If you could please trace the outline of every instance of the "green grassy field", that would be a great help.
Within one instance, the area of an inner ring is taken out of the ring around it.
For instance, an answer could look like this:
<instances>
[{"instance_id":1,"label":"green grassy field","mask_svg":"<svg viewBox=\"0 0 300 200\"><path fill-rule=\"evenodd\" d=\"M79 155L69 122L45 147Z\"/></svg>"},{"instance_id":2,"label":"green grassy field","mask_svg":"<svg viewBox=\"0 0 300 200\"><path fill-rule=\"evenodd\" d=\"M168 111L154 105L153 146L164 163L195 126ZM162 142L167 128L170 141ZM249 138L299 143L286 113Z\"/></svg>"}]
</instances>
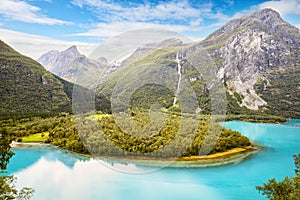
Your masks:
<instances>
[{"instance_id":1,"label":"green grassy field","mask_svg":"<svg viewBox=\"0 0 300 200\"><path fill-rule=\"evenodd\" d=\"M48 138L49 134L48 132L44 132L42 133L38 133L28 136L22 138L22 142L28 142L26 143L33 142L46 142L44 141Z\"/></svg>"},{"instance_id":2,"label":"green grassy field","mask_svg":"<svg viewBox=\"0 0 300 200\"><path fill-rule=\"evenodd\" d=\"M95 114L93 115L89 115L87 118L91 120L92 119L100 120L101 118L105 116L110 116L107 114Z\"/></svg>"}]
</instances>

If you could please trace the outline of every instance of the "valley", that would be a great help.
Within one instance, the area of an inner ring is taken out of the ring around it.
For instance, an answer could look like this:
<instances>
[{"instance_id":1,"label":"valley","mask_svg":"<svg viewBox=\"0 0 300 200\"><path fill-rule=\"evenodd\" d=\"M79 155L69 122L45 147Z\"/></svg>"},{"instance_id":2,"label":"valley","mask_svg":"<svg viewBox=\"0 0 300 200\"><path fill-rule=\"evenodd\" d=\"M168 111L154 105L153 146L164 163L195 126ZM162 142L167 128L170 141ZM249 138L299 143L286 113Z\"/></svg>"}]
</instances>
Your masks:
<instances>
[{"instance_id":1,"label":"valley","mask_svg":"<svg viewBox=\"0 0 300 200\"><path fill-rule=\"evenodd\" d=\"M90 177L102 178L99 173L104 175L108 182L117 182L115 190L122 188L128 189L125 181L130 173L143 173L144 183L148 186L157 181L170 191L174 188L169 185L175 185L186 190L182 193L178 191L180 198L188 193L198 194L196 188L191 191L184 185L186 177L188 185L201 186L206 190L223 191L220 195L209 193L206 199L214 197L218 199L241 199L244 193L250 194L248 199L258 198L253 191L256 185L260 185L274 172L277 178L283 178L284 167L293 168L287 163L282 164L281 159L286 162L291 161L286 158L299 152L299 132L298 121L292 119L300 119L300 38L299 29L282 19L279 13L269 8L265 8L228 21L225 25L216 30L200 41L190 41L170 31L157 29L127 32L116 36L98 46L90 56L80 53L76 44L62 51L54 49L44 53L35 60L20 53L0 39L0 126L1 152L11 152L8 156L1 153L3 177L8 163L8 174L16 173L21 176L30 176L32 167L42 167L50 171L57 167L63 172L72 173L80 167L91 167L91 172L86 169L84 173L73 175L87 181L82 174L88 172ZM87 199L107 198L103 195L85 188L82 190L90 192ZM172 180L160 182L160 178L147 174L161 169L160 175ZM144 33L145 38L150 34L162 36L155 41L145 39L136 33ZM17 161L8 162L13 154L7 144L11 143ZM98 171L95 162L99 162L109 168ZM220 182L216 177L209 179L209 173L217 173L221 178ZM128 181L129 186L136 186L136 178ZM37 190L38 198L46 198L44 193ZM94 187L99 181L93 180L88 186ZM24 162L17 156L28 154ZM57 175L57 181L63 182L63 176ZM35 182L26 180L29 185L36 186ZM64 187L67 195L72 196L69 189ZM174 181L179 174L179 186ZM111 199L121 198L117 193ZM300 172L295 171L295 181ZM115 174L117 170L127 175ZM45 174L53 186L53 180ZM60 190L52 186L48 186L53 190ZM63 195L57 194L59 199L63 199ZM225 181L226 177L230 180L230 184ZM174 199L178 199L175 195L170 195ZM156 185L154 190L161 190ZM75 183L82 186L77 179ZM230 194L231 189L236 195ZM239 180L243 176L245 181ZM249 174L243 172L249 170Z\"/></svg>"}]
</instances>

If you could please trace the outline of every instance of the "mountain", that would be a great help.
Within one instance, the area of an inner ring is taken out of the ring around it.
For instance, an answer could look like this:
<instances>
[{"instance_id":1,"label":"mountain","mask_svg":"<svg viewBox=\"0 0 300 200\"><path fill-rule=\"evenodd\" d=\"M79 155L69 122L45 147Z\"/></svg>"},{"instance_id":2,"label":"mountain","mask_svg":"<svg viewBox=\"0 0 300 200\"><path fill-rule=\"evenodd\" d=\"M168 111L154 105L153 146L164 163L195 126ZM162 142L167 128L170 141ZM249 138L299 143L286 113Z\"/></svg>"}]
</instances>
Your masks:
<instances>
[{"instance_id":1,"label":"mountain","mask_svg":"<svg viewBox=\"0 0 300 200\"><path fill-rule=\"evenodd\" d=\"M196 48L205 49L208 55L215 60L218 69L217 76L225 84L230 97L240 106L235 108L231 108L233 113L242 112L240 108L266 113L289 116L299 116L299 100L300 95L299 86L300 58L299 54L300 46L300 38L299 29L289 24L283 20L278 13L270 9L265 9L247 15L239 19L234 19L220 29L213 33L201 43L196 45L189 50Z\"/></svg>"},{"instance_id":2,"label":"mountain","mask_svg":"<svg viewBox=\"0 0 300 200\"><path fill-rule=\"evenodd\" d=\"M124 66L129 64L141 58L146 55L159 49L165 48L168 47L174 47L183 45L183 42L179 39L174 38L170 38L158 43L153 43L145 44L144 46L140 47L137 48L134 53L124 60L122 61L121 66Z\"/></svg>"},{"instance_id":3,"label":"mountain","mask_svg":"<svg viewBox=\"0 0 300 200\"><path fill-rule=\"evenodd\" d=\"M180 108L180 101L175 100L181 96L181 103L193 99L190 92L183 85L184 81L192 87L200 106L192 112L210 113L214 102L218 102L218 97L211 97L213 88L222 85L225 89L228 114L268 114L289 117L300 117L300 34L298 29L284 21L276 11L269 9L263 9L240 18L232 20L200 42L189 45L174 45L147 52L141 56L137 56L123 67L115 72L107 76L98 87L97 92L114 99L117 93L120 97L127 92L130 96L131 106L140 106L148 108L153 104L158 103L171 110ZM222 88L214 92L221 93ZM118 103L123 106L121 98ZM154 79L159 80L156 85Z\"/></svg>"},{"instance_id":4,"label":"mountain","mask_svg":"<svg viewBox=\"0 0 300 200\"><path fill-rule=\"evenodd\" d=\"M75 85L56 76L48 71L36 61L28 57L22 55L0 40L0 81L1 85L0 90L0 108L1 118L5 118L15 116L27 116L48 115L52 115L59 112L71 112L72 108L72 98L76 98L77 102L75 106L77 106L81 103L87 104L92 101L87 99L82 98L92 96L92 92L80 86ZM75 88L76 94L72 93ZM83 99L79 103L78 99ZM100 98L96 97L98 102Z\"/></svg>"},{"instance_id":5,"label":"mountain","mask_svg":"<svg viewBox=\"0 0 300 200\"><path fill-rule=\"evenodd\" d=\"M171 38L167 39L157 43L152 43L146 44L140 47L136 48L136 50L128 55L125 56L125 59L121 59L119 63L114 62L108 65L108 66L105 71L104 69L103 76L103 78L108 75L131 63L132 63L153 52L159 49L165 48L168 47L174 47L178 46L183 45L183 41L181 39L175 38ZM104 58L99 58L102 59Z\"/></svg>"},{"instance_id":6,"label":"mountain","mask_svg":"<svg viewBox=\"0 0 300 200\"><path fill-rule=\"evenodd\" d=\"M85 87L90 87L98 81L101 76L103 71L108 65L107 61L104 57L96 61L88 58L85 56L79 53L76 46L72 46L66 50L61 52L54 50L48 52L42 55L37 61L44 66L47 70L60 77L74 83L81 85Z\"/></svg>"}]
</instances>

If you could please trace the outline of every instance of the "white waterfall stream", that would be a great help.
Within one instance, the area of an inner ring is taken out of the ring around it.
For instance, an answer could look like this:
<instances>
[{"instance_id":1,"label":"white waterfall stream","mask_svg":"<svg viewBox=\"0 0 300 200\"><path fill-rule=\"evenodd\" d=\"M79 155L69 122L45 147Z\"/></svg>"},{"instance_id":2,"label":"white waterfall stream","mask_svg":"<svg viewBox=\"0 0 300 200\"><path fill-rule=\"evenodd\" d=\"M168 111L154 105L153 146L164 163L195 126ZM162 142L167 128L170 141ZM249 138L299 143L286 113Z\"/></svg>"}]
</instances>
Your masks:
<instances>
[{"instance_id":1,"label":"white waterfall stream","mask_svg":"<svg viewBox=\"0 0 300 200\"><path fill-rule=\"evenodd\" d=\"M176 104L180 90L180 85L182 77L181 68L181 62L180 64L181 60L179 58L179 52L177 52L176 57L177 66L178 80L177 86L174 99L173 103L173 107Z\"/></svg>"}]
</instances>

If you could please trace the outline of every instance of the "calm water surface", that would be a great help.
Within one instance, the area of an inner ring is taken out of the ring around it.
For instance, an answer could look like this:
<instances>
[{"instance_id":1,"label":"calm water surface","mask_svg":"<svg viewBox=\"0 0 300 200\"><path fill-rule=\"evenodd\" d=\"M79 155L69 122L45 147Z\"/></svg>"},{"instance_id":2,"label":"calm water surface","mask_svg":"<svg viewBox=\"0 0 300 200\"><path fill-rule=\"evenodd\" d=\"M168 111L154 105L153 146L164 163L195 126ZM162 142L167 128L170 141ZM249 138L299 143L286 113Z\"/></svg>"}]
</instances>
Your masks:
<instances>
[{"instance_id":1,"label":"calm water surface","mask_svg":"<svg viewBox=\"0 0 300 200\"><path fill-rule=\"evenodd\" d=\"M266 199L256 192L255 186L262 184L272 177L280 180L287 175L293 175L294 168L292 155L300 152L300 132L299 121L295 120L283 125L274 125L268 124L248 123L235 121L222 123L225 127L239 131L258 144L265 147L262 151L256 154L249 159L238 164L211 168L165 168L151 173L141 174L130 174L116 171L106 165L113 165L138 171L144 171L145 167L133 165L134 164L125 165L114 163L110 163L79 157L62 150L49 147L13 150L16 154L12 159L7 170L9 174L15 174L18 178L18 187L29 186L36 189L33 199L40 200L64 200L127 199L170 199L174 200L181 199L214 200L251 200Z\"/></svg>"}]
</instances>

